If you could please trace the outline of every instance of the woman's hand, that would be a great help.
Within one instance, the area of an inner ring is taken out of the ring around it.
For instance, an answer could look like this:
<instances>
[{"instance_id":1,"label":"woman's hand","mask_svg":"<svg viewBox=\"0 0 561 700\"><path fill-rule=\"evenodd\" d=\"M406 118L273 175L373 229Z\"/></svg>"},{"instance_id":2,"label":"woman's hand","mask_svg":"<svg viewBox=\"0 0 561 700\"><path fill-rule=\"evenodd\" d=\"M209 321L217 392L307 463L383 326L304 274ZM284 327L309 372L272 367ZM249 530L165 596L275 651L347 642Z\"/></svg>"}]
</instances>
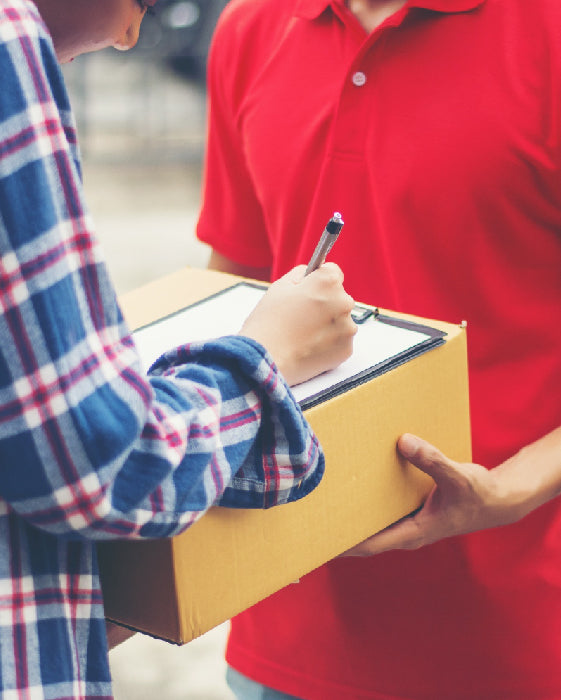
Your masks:
<instances>
[{"instance_id":1,"label":"woman's hand","mask_svg":"<svg viewBox=\"0 0 561 700\"><path fill-rule=\"evenodd\" d=\"M271 285L265 296L245 322L240 333L256 340L267 348L289 385L297 384L338 365L352 355L353 340L357 328L350 314L355 302L343 289L343 273L335 263L326 263L309 275L304 276L305 266L298 266Z\"/></svg>"}]
</instances>

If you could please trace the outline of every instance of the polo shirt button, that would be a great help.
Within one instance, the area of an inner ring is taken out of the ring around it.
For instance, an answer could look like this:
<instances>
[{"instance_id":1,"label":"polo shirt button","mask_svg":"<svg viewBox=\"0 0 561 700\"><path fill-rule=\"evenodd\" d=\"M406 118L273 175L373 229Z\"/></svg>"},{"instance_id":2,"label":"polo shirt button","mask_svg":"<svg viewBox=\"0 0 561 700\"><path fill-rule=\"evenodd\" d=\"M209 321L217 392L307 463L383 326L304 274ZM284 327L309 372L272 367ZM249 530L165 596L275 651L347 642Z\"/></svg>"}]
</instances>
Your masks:
<instances>
[{"instance_id":1,"label":"polo shirt button","mask_svg":"<svg viewBox=\"0 0 561 700\"><path fill-rule=\"evenodd\" d=\"M359 87L363 86L366 82L367 79L365 73L361 71L358 71L354 73L352 77L352 81L355 86Z\"/></svg>"}]
</instances>

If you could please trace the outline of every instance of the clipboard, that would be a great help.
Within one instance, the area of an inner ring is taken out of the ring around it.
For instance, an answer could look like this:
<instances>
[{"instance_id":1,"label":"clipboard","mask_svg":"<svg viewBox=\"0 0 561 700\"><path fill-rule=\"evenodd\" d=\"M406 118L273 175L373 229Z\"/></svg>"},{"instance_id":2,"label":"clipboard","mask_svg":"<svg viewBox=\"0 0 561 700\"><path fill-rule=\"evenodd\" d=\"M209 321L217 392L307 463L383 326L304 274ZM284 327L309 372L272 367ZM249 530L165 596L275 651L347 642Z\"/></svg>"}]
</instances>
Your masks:
<instances>
[{"instance_id":1,"label":"clipboard","mask_svg":"<svg viewBox=\"0 0 561 700\"><path fill-rule=\"evenodd\" d=\"M358 304L353 312L361 318L355 338L353 355L338 367L290 388L303 410L313 407L368 381L444 343L446 332L435 328L381 313L374 307ZM266 291L266 286L254 283L242 281L136 330L132 335L146 370L165 352L177 346L227 335L237 334L243 323Z\"/></svg>"}]
</instances>

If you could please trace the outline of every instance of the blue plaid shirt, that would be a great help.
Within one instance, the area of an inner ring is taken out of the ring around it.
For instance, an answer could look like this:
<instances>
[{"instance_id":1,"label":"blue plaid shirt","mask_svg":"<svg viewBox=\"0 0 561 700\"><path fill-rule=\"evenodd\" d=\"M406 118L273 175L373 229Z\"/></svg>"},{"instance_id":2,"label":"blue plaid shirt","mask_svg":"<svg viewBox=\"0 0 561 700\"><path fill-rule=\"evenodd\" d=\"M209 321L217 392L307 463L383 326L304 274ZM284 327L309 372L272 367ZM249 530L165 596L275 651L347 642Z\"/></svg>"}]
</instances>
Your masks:
<instances>
[{"instance_id":1,"label":"blue plaid shirt","mask_svg":"<svg viewBox=\"0 0 561 700\"><path fill-rule=\"evenodd\" d=\"M0 688L2 699L111 698L102 598L99 585L94 541L101 538L170 537L186 529L214 503L247 507L268 507L304 496L318 484L323 471L323 456L297 405L262 346L238 336L177 348L163 356L146 376L124 323L84 205L73 118L51 41L33 4L27 0L0 0L0 547Z\"/></svg>"}]
</instances>

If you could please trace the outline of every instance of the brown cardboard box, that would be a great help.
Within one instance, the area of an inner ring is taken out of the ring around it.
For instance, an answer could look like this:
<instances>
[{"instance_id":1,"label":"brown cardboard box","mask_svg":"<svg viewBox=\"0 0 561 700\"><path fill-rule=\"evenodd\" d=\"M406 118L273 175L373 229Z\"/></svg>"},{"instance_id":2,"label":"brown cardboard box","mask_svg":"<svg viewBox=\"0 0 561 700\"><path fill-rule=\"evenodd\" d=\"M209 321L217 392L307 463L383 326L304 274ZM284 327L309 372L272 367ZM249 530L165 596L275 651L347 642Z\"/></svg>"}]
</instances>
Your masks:
<instances>
[{"instance_id":1,"label":"brown cardboard box","mask_svg":"<svg viewBox=\"0 0 561 700\"><path fill-rule=\"evenodd\" d=\"M326 473L319 487L302 501L263 511L214 508L185 533L169 540L104 543L98 546L107 618L147 633L182 645L285 586L296 584L297 579L418 507L432 486L429 478L397 456L395 442L402 432L413 432L433 442L452 458L464 461L471 459L465 329L450 324L407 317L447 332L446 343L406 363L343 394L305 411L322 444L326 457ZM126 295L120 302L132 329L144 325L237 282L238 278L204 270L185 269Z\"/></svg>"}]
</instances>

